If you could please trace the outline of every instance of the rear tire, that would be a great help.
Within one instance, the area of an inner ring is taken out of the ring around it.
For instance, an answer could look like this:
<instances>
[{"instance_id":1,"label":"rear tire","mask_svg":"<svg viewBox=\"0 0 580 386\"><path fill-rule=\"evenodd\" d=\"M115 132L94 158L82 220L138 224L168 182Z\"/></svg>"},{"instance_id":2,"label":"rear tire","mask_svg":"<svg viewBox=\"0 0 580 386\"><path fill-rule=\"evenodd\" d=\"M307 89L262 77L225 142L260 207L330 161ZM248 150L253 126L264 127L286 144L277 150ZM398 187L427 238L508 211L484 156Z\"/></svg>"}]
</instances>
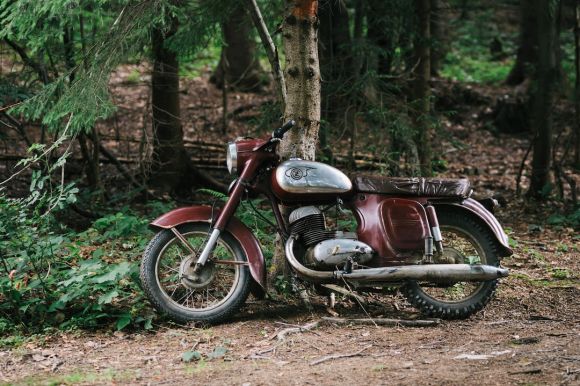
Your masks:
<instances>
[{"instance_id":1,"label":"rear tire","mask_svg":"<svg viewBox=\"0 0 580 386\"><path fill-rule=\"evenodd\" d=\"M467 318L483 308L493 297L498 283L498 279L477 283L456 283L449 285L444 289L425 282L409 281L403 286L402 291L410 303L424 314L428 316L446 319L462 319ZM499 253L497 244L490 231L474 218L460 211L443 207L437 207L437 214L443 236L444 248L448 247L455 259L462 255L465 261L456 261L456 263L478 263L495 266L499 266ZM473 291L462 297L464 288L468 286L474 286ZM462 251L476 252L477 256L466 256ZM452 243L458 239L457 246L447 247L447 243ZM450 300L446 298L446 293L459 298ZM472 259L477 261L467 261Z\"/></svg>"},{"instance_id":2,"label":"rear tire","mask_svg":"<svg viewBox=\"0 0 580 386\"><path fill-rule=\"evenodd\" d=\"M157 310L169 316L172 320L183 323L198 322L213 324L225 321L243 305L250 291L251 278L248 265L218 264L209 259L199 279L204 283L195 287L186 285L180 275L180 265L189 254L171 230L166 229L159 232L147 246L142 260L140 274L143 289L151 302ZM213 252L214 260L247 262L247 258L239 243L228 233L223 231ZM209 227L208 223L190 223L178 226L177 230L189 241L199 255L208 235Z\"/></svg>"}]
</instances>

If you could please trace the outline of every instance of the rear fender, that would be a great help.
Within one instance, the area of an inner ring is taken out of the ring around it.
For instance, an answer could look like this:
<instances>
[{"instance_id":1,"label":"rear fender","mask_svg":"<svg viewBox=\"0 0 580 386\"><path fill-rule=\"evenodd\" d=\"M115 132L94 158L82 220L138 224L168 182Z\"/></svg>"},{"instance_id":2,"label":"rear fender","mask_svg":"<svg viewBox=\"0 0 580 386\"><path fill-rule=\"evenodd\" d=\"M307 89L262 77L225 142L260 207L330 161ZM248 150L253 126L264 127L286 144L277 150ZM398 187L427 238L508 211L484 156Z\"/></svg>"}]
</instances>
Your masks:
<instances>
[{"instance_id":1,"label":"rear fender","mask_svg":"<svg viewBox=\"0 0 580 386\"><path fill-rule=\"evenodd\" d=\"M236 218L232 217L229 221L225 229L228 232L237 240L245 253L247 257L251 274L253 278L259 285L264 292L266 288L266 272L264 258L258 241L249 228ZM169 229L187 223L201 222L210 223L214 222L220 213L220 209L215 209L209 206L190 206L176 209L162 215L150 223L150 227L157 230L162 229Z\"/></svg>"},{"instance_id":2,"label":"rear fender","mask_svg":"<svg viewBox=\"0 0 580 386\"><path fill-rule=\"evenodd\" d=\"M474 216L490 230L494 236L500 247L500 256L509 256L513 254L513 251L509 245L507 236L501 225L495 216L490 212L480 203L474 199L468 198L462 202L454 203L432 203L436 208L444 206L452 207L459 210L465 211L470 215Z\"/></svg>"}]
</instances>

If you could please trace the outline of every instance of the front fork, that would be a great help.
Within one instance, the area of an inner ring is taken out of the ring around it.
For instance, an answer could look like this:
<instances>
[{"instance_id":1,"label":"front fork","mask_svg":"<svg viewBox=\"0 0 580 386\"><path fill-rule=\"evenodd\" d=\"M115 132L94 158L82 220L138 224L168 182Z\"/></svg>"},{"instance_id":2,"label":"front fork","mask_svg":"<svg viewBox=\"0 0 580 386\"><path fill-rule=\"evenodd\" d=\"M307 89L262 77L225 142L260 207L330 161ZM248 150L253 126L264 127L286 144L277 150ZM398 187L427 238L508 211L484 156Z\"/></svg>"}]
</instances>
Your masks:
<instances>
[{"instance_id":1,"label":"front fork","mask_svg":"<svg viewBox=\"0 0 580 386\"><path fill-rule=\"evenodd\" d=\"M195 263L194 270L195 273L199 273L210 257L216 245L221 233L226 227L230 219L238 208L240 202L245 189L245 184L241 177L235 182L234 186L224 207L217 219L206 244L203 249L199 257Z\"/></svg>"}]
</instances>

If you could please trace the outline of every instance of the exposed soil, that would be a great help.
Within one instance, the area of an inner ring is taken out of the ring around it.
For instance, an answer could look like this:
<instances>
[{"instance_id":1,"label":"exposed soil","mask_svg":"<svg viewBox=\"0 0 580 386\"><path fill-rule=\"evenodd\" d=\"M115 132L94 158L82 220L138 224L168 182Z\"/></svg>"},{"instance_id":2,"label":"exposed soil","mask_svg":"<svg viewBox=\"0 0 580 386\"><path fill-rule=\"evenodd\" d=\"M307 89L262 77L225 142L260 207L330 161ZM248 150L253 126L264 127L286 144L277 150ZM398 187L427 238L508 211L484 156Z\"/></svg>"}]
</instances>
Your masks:
<instances>
[{"instance_id":1,"label":"exposed soil","mask_svg":"<svg viewBox=\"0 0 580 386\"><path fill-rule=\"evenodd\" d=\"M287 336L284 341L278 341L276 333L292 324L303 324L327 315L323 310L309 314L298 306L255 300L231 323L206 329L182 327L162 326L150 334L101 333L87 334L81 332L47 337L43 342L30 343L17 349L0 352L0 379L5 382L20 384L110 384L114 383L147 384L174 384L257 385L280 384L298 385L309 384L541 384L578 384L580 380L580 331L578 287L535 287L519 279L508 279L503 281L496 300L489 304L485 311L467 321L448 321L436 327L415 328L360 326L341 327L329 325ZM206 356L221 347L228 349L224 357L184 363L181 354L193 348ZM383 316L410 318L408 313L388 311L399 298L388 298ZM338 309L341 316L363 316L355 305L344 309L341 305ZM353 354L359 352L358 356L334 359L317 364L312 362L333 354Z\"/></svg>"},{"instance_id":2,"label":"exposed soil","mask_svg":"<svg viewBox=\"0 0 580 386\"><path fill-rule=\"evenodd\" d=\"M209 328L184 327L167 324L156 326L153 333L85 332L51 334L37 338L17 348L0 349L0 382L19 384L181 384L250 385L289 384L580 384L580 258L578 232L571 228L545 226L546 210L515 197L515 175L529 143L527 139L504 135L494 135L483 129L477 115L483 112L483 106L476 105L464 111L464 121L444 122L453 139L443 138L440 145L449 167L444 176L467 176L472 180L477 197L500 194L510 204L498 212L498 217L517 244L514 255L503 262L513 275L501 281L496 297L484 310L466 321L445 321L435 327L385 327L323 324L314 329L289 335L283 340L278 340L276 334L290 325L303 325L330 315L326 308L326 297L313 296L315 310L311 312L294 302L249 299L247 306L229 323ZM115 93L121 107L119 122L109 121L100 128L106 143L118 155L139 155L131 151L140 144L140 127L146 127L147 87L142 84L126 84L118 82ZM203 78L188 82L183 111L188 140L220 141L220 93ZM230 110L244 106L245 120L236 116L227 137L248 133L244 123L259 112L259 106L267 97L232 93ZM384 295L379 299L385 307L367 306L366 311L372 318L383 317L410 319L419 317L399 295ZM341 317L369 317L358 304L338 296L336 311ZM181 355L188 351L198 351L204 359L184 362ZM328 359L318 364L312 363L333 354L350 356ZM133 135L137 143L117 139ZM458 140L468 146L455 146Z\"/></svg>"}]
</instances>

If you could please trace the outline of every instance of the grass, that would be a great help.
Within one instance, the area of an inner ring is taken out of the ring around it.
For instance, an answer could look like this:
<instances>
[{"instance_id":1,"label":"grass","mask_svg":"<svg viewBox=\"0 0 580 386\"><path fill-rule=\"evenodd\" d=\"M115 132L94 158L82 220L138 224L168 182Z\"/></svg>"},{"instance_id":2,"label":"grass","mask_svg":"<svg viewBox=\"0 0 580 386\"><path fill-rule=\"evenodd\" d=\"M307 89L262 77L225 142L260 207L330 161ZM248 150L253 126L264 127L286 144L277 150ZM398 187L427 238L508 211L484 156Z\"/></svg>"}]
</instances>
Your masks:
<instances>
[{"instance_id":1,"label":"grass","mask_svg":"<svg viewBox=\"0 0 580 386\"><path fill-rule=\"evenodd\" d=\"M459 20L452 25L453 35L451 39L450 47L441 70L441 76L463 82L471 82L487 84L499 84L504 81L513 65L515 55L510 55L515 52L514 44L517 38L514 33L505 31L495 22L496 18L492 10L480 13L478 17L466 20ZM502 42L503 50L508 58L494 61L490 53L489 44L496 38Z\"/></svg>"},{"instance_id":2,"label":"grass","mask_svg":"<svg viewBox=\"0 0 580 386\"><path fill-rule=\"evenodd\" d=\"M218 66L221 53L221 45L213 38L208 44L206 48L203 49L199 52L189 61L183 60L180 66L179 72L181 77L192 79L200 77L209 70L213 71Z\"/></svg>"},{"instance_id":3,"label":"grass","mask_svg":"<svg viewBox=\"0 0 580 386\"><path fill-rule=\"evenodd\" d=\"M108 369L98 373L90 371L76 371L68 374L56 375L37 375L26 377L11 384L14 385L41 385L46 386L69 385L75 385L85 383L101 384L108 383L124 383L130 379L134 379L136 375L134 371L120 371L113 369Z\"/></svg>"},{"instance_id":4,"label":"grass","mask_svg":"<svg viewBox=\"0 0 580 386\"><path fill-rule=\"evenodd\" d=\"M525 274L521 273L510 273L509 279L514 280L521 280L535 287L544 288L557 287L568 286L578 288L578 280L570 279L566 278L554 280L552 279L535 279Z\"/></svg>"}]
</instances>

